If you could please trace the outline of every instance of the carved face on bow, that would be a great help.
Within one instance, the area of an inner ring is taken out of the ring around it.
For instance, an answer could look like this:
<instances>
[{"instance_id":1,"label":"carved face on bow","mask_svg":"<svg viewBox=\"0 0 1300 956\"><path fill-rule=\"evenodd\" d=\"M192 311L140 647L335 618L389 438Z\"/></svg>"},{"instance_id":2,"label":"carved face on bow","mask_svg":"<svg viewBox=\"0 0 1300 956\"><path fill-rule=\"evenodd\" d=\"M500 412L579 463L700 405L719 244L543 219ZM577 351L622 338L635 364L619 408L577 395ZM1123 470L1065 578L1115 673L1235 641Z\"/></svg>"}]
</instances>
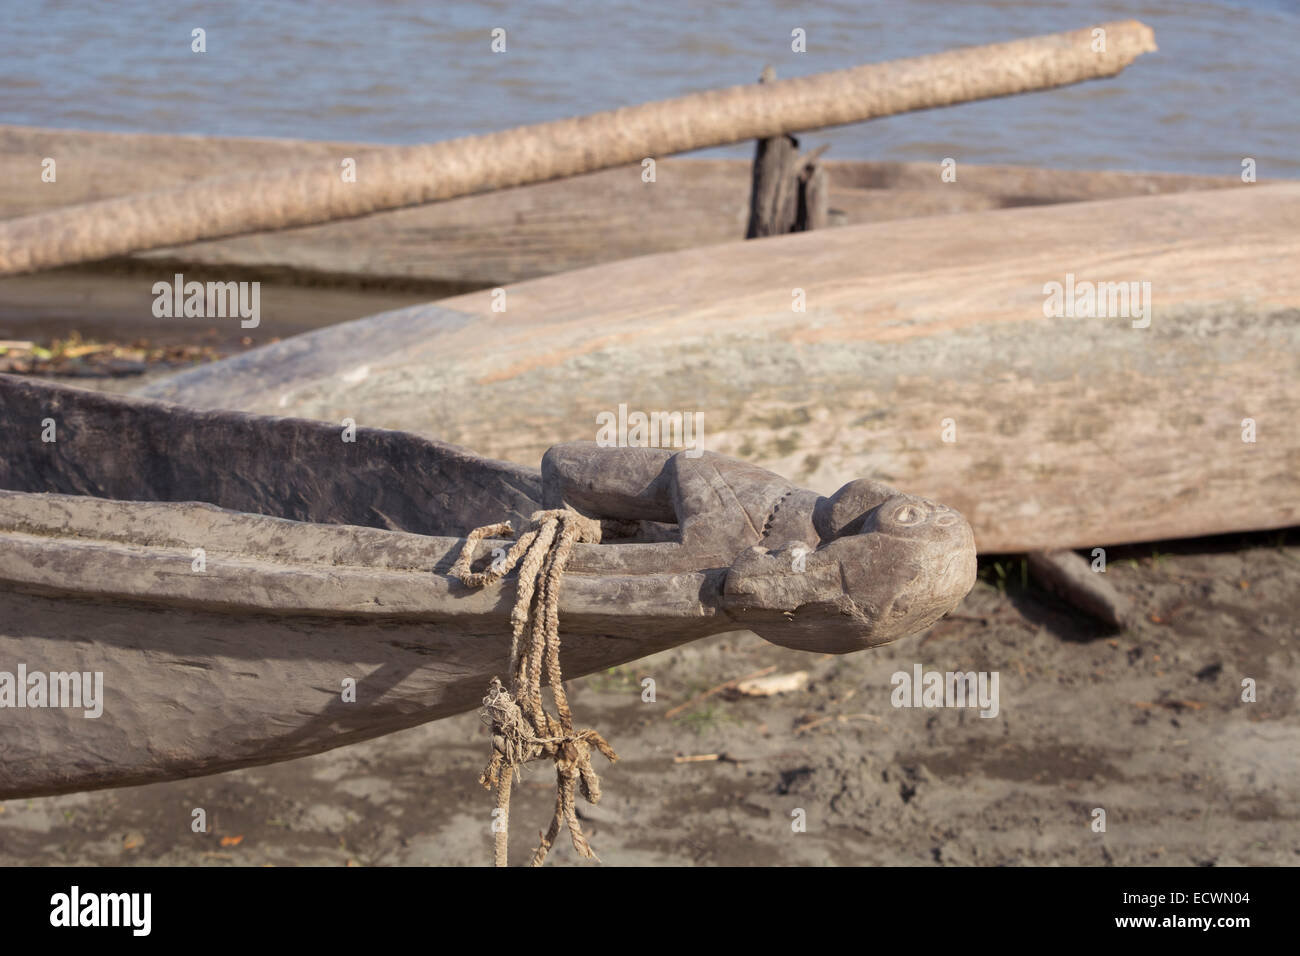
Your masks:
<instances>
[{"instance_id":1,"label":"carved face on bow","mask_svg":"<svg viewBox=\"0 0 1300 956\"><path fill-rule=\"evenodd\" d=\"M954 608L973 586L976 572L975 548L972 530L960 513L926 499L896 492L873 481L855 481L817 503L812 521L820 539L812 549L804 541L768 542L741 552L728 571L724 587L725 606L733 619L771 642L798 649L843 653L887 643L924 628Z\"/></svg>"}]
</instances>

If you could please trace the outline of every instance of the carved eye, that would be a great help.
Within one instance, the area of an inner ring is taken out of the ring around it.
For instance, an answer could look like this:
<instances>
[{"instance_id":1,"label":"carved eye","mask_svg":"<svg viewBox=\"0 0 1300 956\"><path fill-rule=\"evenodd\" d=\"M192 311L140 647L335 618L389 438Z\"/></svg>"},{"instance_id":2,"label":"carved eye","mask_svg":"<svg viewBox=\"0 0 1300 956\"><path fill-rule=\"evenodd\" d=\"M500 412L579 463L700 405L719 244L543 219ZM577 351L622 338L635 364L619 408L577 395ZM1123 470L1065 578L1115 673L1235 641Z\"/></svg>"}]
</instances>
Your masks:
<instances>
[{"instance_id":1,"label":"carved eye","mask_svg":"<svg viewBox=\"0 0 1300 956\"><path fill-rule=\"evenodd\" d=\"M906 526L914 525L920 522L924 519L924 515L920 509L910 504L903 504L892 514L892 520L899 525Z\"/></svg>"},{"instance_id":2,"label":"carved eye","mask_svg":"<svg viewBox=\"0 0 1300 956\"><path fill-rule=\"evenodd\" d=\"M953 511L946 511L935 518L935 524L939 526L946 527L956 524L958 520L958 516Z\"/></svg>"}]
</instances>

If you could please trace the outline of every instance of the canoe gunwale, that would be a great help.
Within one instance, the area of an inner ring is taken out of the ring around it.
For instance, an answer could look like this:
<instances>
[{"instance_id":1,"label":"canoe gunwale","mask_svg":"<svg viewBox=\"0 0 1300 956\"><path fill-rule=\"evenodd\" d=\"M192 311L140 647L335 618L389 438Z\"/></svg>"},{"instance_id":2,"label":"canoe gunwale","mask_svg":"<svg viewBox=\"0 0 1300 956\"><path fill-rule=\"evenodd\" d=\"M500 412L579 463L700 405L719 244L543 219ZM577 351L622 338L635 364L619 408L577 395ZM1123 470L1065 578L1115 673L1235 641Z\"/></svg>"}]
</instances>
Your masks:
<instances>
[{"instance_id":1,"label":"canoe gunwale","mask_svg":"<svg viewBox=\"0 0 1300 956\"><path fill-rule=\"evenodd\" d=\"M103 600L121 600L252 613L459 623L474 627L506 628L514 598L514 576L486 589L469 589L448 574L465 539L342 525L317 524L235 512L206 503L128 502L77 496L0 490L0 580L15 586ZM569 632L591 632L587 619L609 619L611 595L658 595L651 612L635 613L641 603L625 601L621 617L682 621L726 616L717 603L726 569L672 570L672 543L576 545L559 608ZM635 566L656 563L665 570L652 574L629 572L623 557L639 551ZM510 540L487 539L479 544L479 563L490 560L493 546L510 546ZM203 546L203 570L197 570L195 547ZM205 530L186 536L187 519Z\"/></svg>"}]
</instances>

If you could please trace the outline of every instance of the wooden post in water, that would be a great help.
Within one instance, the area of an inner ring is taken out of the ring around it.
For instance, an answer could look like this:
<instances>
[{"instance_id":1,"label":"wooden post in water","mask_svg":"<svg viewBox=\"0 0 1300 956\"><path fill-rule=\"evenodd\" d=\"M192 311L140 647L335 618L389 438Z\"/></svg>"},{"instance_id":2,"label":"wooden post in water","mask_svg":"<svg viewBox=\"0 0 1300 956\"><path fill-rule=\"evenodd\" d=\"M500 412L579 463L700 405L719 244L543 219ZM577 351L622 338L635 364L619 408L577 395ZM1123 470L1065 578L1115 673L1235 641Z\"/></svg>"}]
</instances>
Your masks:
<instances>
[{"instance_id":1,"label":"wooden post in water","mask_svg":"<svg viewBox=\"0 0 1300 956\"><path fill-rule=\"evenodd\" d=\"M829 175L817 161L827 147L820 147L810 154L799 155L798 140L789 132L757 141L753 170L750 211L746 239L804 231L825 227L829 218ZM770 83L776 79L775 70L769 65L762 72L759 83Z\"/></svg>"}]
</instances>

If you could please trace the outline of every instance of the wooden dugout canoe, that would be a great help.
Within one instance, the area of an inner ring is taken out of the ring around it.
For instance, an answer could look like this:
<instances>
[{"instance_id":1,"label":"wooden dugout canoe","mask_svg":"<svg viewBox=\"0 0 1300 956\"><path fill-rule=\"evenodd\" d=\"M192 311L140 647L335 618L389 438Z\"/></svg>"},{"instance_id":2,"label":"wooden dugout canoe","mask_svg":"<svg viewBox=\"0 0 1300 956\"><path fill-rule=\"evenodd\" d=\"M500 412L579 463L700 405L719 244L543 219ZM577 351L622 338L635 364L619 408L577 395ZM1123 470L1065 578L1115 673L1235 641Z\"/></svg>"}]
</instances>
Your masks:
<instances>
[{"instance_id":1,"label":"wooden dugout canoe","mask_svg":"<svg viewBox=\"0 0 1300 956\"><path fill-rule=\"evenodd\" d=\"M229 271L362 284L418 285L445 294L514 282L636 256L715 244L743 238L748 210L751 171L749 160L658 159L656 183L644 183L639 165L328 224L194 244L135 255L115 263L138 270L203 270L217 278ZM0 220L245 170L324 161L373 150L368 144L94 132L0 125ZM1057 170L960 164L956 183L941 182L938 157L932 162L824 161L830 175L833 225L857 224L917 216L1227 187L1237 179L1179 174ZM44 157L57 158L58 183L34 185Z\"/></svg>"},{"instance_id":2,"label":"wooden dugout canoe","mask_svg":"<svg viewBox=\"0 0 1300 956\"><path fill-rule=\"evenodd\" d=\"M1300 521L1300 391L1300 184L1273 184L1205 192L954 215L858 226L647 257L508 287L506 312L495 312L487 291L335 326L158 382L143 393L188 404L361 422L442 436L508 460L533 460L550 438L593 439L598 415L619 408L702 412L708 448L754 461L816 488L865 474L953 504L971 521L982 553L1088 546L1288 526ZM1153 312L1149 328L1134 328L1128 318L1047 318L1044 285L1072 276L1091 282L1150 282ZM795 289L803 290L807 312L791 311ZM1254 420L1256 441L1243 442L1243 420ZM943 441L945 420L953 423L955 442Z\"/></svg>"},{"instance_id":3,"label":"wooden dugout canoe","mask_svg":"<svg viewBox=\"0 0 1300 956\"><path fill-rule=\"evenodd\" d=\"M565 675L576 677L717 632L750 628L785 646L839 653L875 646L924 628L957 604L975 582L975 555L970 528L955 511L871 482L852 482L828 498L797 488L766 470L707 453L698 457L639 449L563 446L548 453L542 474L402 433L357 428L353 442L328 423L196 410L0 376L0 799L176 779L310 754L475 708L492 678L508 668L513 579L470 590L448 574L470 529L508 519L520 530L534 509L572 504L593 517L639 522L643 534L576 548L563 584L560 614ZM806 548L797 570L787 552L794 543ZM355 701L343 699L347 679L356 681Z\"/></svg>"}]
</instances>

